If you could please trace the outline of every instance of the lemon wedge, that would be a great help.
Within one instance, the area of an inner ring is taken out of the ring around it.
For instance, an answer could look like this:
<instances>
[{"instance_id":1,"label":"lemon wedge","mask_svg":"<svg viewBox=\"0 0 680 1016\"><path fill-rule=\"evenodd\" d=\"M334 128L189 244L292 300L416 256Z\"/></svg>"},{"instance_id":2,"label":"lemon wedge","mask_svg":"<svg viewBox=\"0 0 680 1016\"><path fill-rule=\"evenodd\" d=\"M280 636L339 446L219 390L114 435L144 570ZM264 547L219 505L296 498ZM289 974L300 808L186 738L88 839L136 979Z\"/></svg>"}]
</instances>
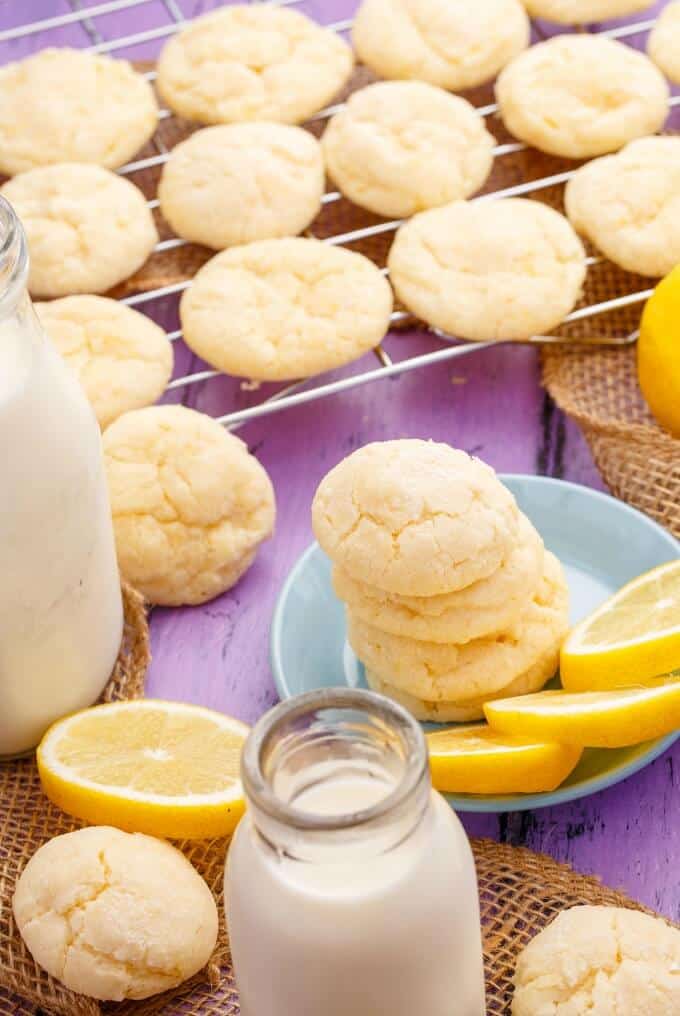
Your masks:
<instances>
[{"instance_id":1,"label":"lemon wedge","mask_svg":"<svg viewBox=\"0 0 680 1016\"><path fill-rule=\"evenodd\" d=\"M680 437L680 266L676 266L658 285L645 306L642 317L637 352L638 375L640 386L651 411L660 424L676 437Z\"/></svg>"},{"instance_id":2,"label":"lemon wedge","mask_svg":"<svg viewBox=\"0 0 680 1016\"><path fill-rule=\"evenodd\" d=\"M631 745L663 736L680 728L680 678L662 678L641 687L599 692L570 693L562 690L546 691L519 697L495 700L485 704L484 711L489 724L500 733L549 740L585 747L615 748Z\"/></svg>"},{"instance_id":3,"label":"lemon wedge","mask_svg":"<svg viewBox=\"0 0 680 1016\"><path fill-rule=\"evenodd\" d=\"M211 710L183 703L148 699L96 706L71 715L50 727L38 749L37 760L42 785L47 797L67 813L94 824L104 824L161 837L191 839L224 836L232 832L244 811L243 793L239 777L240 753L249 728L235 719Z\"/></svg>"},{"instance_id":4,"label":"lemon wedge","mask_svg":"<svg viewBox=\"0 0 680 1016\"><path fill-rule=\"evenodd\" d=\"M494 794L533 793L553 790L561 784L576 766L583 752L580 748L498 733L486 726L477 724L449 728L426 735L428 744L433 786L439 791L453 793Z\"/></svg>"},{"instance_id":5,"label":"lemon wedge","mask_svg":"<svg viewBox=\"0 0 680 1016\"><path fill-rule=\"evenodd\" d=\"M629 583L571 631L561 649L560 674L563 687L570 691L604 690L638 684L680 668L680 558L649 571Z\"/></svg>"}]
</instances>

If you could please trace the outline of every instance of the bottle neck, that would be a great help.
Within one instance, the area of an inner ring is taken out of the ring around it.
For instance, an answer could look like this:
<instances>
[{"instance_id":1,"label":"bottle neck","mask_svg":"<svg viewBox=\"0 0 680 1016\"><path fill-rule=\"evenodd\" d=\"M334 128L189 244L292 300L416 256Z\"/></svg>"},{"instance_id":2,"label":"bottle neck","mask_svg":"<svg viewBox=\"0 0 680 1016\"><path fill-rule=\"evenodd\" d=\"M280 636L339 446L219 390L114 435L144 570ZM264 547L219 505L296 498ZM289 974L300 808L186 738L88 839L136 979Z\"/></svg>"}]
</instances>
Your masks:
<instances>
[{"instance_id":1,"label":"bottle neck","mask_svg":"<svg viewBox=\"0 0 680 1016\"><path fill-rule=\"evenodd\" d=\"M28 251L24 230L12 207L4 198L0 196L0 319L10 316L20 310L29 302L26 290L29 265Z\"/></svg>"},{"instance_id":2,"label":"bottle neck","mask_svg":"<svg viewBox=\"0 0 680 1016\"><path fill-rule=\"evenodd\" d=\"M415 830L428 806L431 788L425 741L420 725L401 707L373 693L356 690L328 689L303 695L281 704L260 720L246 741L242 761L242 776L252 822L262 838L277 852L301 861L318 862L375 856L392 850Z\"/></svg>"}]
</instances>

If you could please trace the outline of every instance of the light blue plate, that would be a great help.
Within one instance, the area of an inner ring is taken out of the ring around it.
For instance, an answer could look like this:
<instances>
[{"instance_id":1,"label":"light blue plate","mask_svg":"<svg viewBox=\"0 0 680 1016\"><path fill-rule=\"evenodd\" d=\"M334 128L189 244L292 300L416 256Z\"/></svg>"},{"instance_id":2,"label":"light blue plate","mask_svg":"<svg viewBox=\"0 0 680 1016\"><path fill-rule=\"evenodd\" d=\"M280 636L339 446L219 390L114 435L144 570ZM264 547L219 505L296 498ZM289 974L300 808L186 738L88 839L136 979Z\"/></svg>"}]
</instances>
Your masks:
<instances>
[{"instance_id":1,"label":"light blue plate","mask_svg":"<svg viewBox=\"0 0 680 1016\"><path fill-rule=\"evenodd\" d=\"M563 562L570 587L573 624L585 616L625 583L645 571L680 556L680 544L658 524L618 500L588 488L555 479L520 475L507 475L500 478L514 494L519 505L535 525L548 548ZM281 591L274 615L271 634L271 662L278 692L283 699L321 687L365 686L363 668L346 642L343 606L332 591L330 561L315 543L299 559ZM661 754L680 736L680 731L664 738L624 749L587 749L576 769L557 791L527 795L484 796L478 795L446 795L457 811L486 812L533 809L570 801L606 788L630 776Z\"/></svg>"}]
</instances>

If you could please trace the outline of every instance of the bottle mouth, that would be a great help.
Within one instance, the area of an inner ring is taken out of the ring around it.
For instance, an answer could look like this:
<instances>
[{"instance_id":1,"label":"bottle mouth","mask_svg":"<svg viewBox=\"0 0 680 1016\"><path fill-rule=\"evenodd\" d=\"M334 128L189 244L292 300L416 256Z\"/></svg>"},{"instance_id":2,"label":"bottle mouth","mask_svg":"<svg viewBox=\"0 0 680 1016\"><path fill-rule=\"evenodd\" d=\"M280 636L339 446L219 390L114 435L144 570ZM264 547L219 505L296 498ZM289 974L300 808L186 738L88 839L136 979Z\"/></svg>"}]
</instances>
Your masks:
<instances>
[{"instance_id":1,"label":"bottle mouth","mask_svg":"<svg viewBox=\"0 0 680 1016\"><path fill-rule=\"evenodd\" d=\"M419 818L429 798L430 784L427 750L422 728L403 707L375 693L357 689L324 689L299 696L282 703L264 716L251 731L243 750L241 768L244 789L258 828L275 825L279 831L270 838L278 842L282 829L291 834L353 833L358 835L369 826L378 827L395 819ZM380 782L385 790L370 807L322 814L295 804L298 793L323 780L330 766L350 774L366 774Z\"/></svg>"},{"instance_id":2,"label":"bottle mouth","mask_svg":"<svg viewBox=\"0 0 680 1016\"><path fill-rule=\"evenodd\" d=\"M29 262L25 232L13 208L5 198L0 195L0 312L5 312L9 307L13 307L26 284L28 274Z\"/></svg>"}]
</instances>

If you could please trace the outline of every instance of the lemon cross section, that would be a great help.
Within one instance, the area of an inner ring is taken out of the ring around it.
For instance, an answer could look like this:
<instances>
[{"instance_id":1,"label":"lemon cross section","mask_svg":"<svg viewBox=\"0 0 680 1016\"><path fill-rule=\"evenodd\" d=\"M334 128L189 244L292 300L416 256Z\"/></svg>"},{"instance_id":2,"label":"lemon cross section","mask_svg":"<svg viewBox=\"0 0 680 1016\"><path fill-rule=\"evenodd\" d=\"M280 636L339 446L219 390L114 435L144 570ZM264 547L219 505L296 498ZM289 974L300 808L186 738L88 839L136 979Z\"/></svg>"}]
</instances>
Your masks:
<instances>
[{"instance_id":1,"label":"lemon cross section","mask_svg":"<svg viewBox=\"0 0 680 1016\"><path fill-rule=\"evenodd\" d=\"M570 691L602 690L639 684L680 668L680 558L643 574L626 585L592 614L573 628L562 646L560 661L560 674L563 687Z\"/></svg>"},{"instance_id":2,"label":"lemon cross section","mask_svg":"<svg viewBox=\"0 0 680 1016\"><path fill-rule=\"evenodd\" d=\"M582 753L580 748L513 735L499 733L484 725L450 727L427 735L433 786L439 791L451 793L491 794L534 793L552 791L561 784L577 765Z\"/></svg>"},{"instance_id":3,"label":"lemon cross section","mask_svg":"<svg viewBox=\"0 0 680 1016\"><path fill-rule=\"evenodd\" d=\"M496 700L485 704L484 711L489 725L499 733L559 741L577 746L611 748L629 746L660 737L680 729L680 678L660 678L644 686L597 692L571 693L563 690L545 691L525 696Z\"/></svg>"},{"instance_id":4,"label":"lemon cross section","mask_svg":"<svg viewBox=\"0 0 680 1016\"><path fill-rule=\"evenodd\" d=\"M161 837L195 839L230 835L245 810L239 774L241 749L250 729L235 719L209 709L183 703L147 699L91 707L59 721L49 729L38 748L37 761L43 789L48 798L68 814L94 824L109 824L127 831L141 832Z\"/></svg>"}]
</instances>

